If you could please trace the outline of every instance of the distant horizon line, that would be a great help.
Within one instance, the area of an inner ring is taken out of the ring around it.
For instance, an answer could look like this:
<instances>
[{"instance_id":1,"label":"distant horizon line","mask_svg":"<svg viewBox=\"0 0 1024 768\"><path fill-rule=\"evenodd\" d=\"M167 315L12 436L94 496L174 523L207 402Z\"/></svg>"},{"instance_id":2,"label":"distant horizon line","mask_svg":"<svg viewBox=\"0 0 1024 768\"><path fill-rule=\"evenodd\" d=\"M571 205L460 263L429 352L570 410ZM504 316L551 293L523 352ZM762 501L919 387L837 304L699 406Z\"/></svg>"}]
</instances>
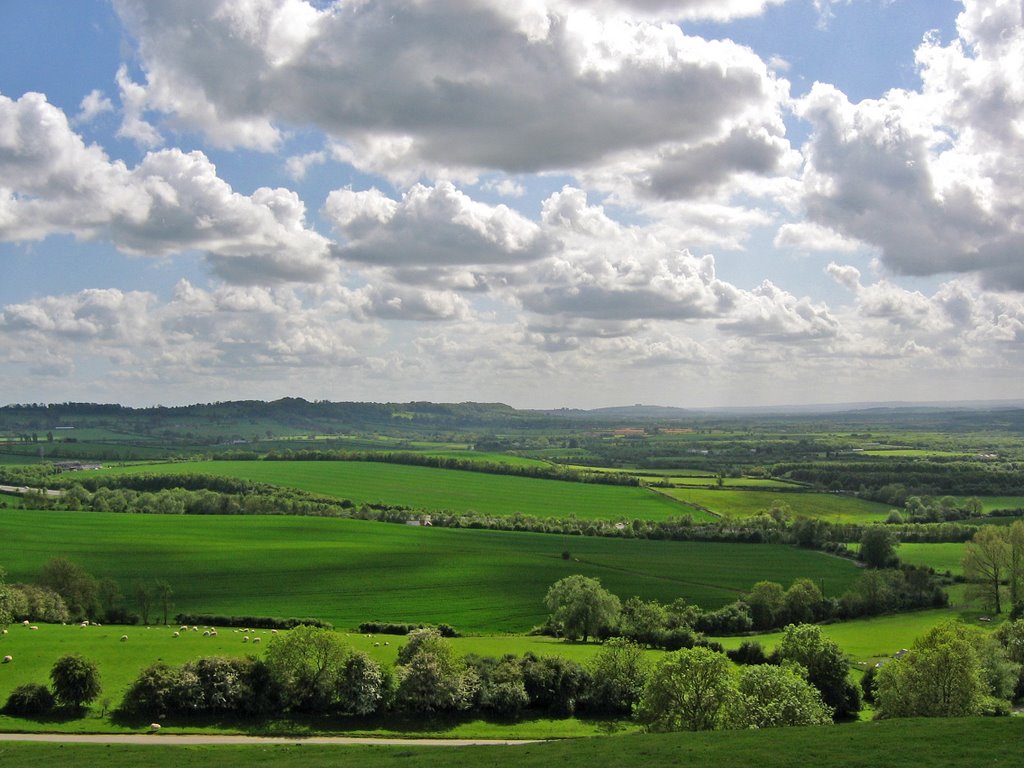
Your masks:
<instances>
[{"instance_id":1,"label":"distant horizon line","mask_svg":"<svg viewBox=\"0 0 1024 768\"><path fill-rule=\"evenodd\" d=\"M273 399L245 398L173 404L157 403L146 405L129 405L125 403L71 400L52 402L13 402L0 405L1 409L16 408L49 407L73 405L123 408L133 410L173 409L221 405L247 402L269 404L290 400L301 401L313 404L321 403L342 404L347 403L376 405L426 403L437 405L459 405L463 404L502 405L516 410L547 413L620 411L644 409L697 412L790 412L817 413L877 409L901 409L922 408L975 410L989 408L1024 408L1024 398L953 400L895 400L800 403L780 403L761 405L718 405L684 406L649 403L637 403L586 407L565 405L552 407L521 407L502 401L482 400L331 400L323 398L311 399L302 396L286 395Z\"/></svg>"}]
</instances>

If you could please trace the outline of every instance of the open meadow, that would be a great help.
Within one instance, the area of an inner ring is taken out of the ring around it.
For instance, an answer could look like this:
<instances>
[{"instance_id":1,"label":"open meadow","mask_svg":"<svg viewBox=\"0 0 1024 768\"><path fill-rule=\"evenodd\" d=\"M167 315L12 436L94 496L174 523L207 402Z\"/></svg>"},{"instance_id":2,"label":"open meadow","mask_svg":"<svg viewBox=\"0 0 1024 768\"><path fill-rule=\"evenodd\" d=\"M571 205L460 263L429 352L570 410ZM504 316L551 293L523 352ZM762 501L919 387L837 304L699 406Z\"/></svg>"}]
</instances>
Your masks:
<instances>
[{"instance_id":1,"label":"open meadow","mask_svg":"<svg viewBox=\"0 0 1024 768\"><path fill-rule=\"evenodd\" d=\"M668 497L704 508L724 517L750 517L779 503L789 506L796 515L836 522L868 523L884 521L891 510L890 506L844 494L790 491L734 490L727 486L722 489L680 487L662 490Z\"/></svg>"},{"instance_id":2,"label":"open meadow","mask_svg":"<svg viewBox=\"0 0 1024 768\"><path fill-rule=\"evenodd\" d=\"M623 519L664 520L669 518L689 516L699 520L709 516L646 488L582 483L375 462L347 461L215 461L125 466L100 470L105 474L150 473L193 473L225 476L293 488L361 503L382 503L435 511L474 512L490 515L512 515L519 513L540 517L566 517L573 515L580 519Z\"/></svg>"},{"instance_id":3,"label":"open meadow","mask_svg":"<svg viewBox=\"0 0 1024 768\"><path fill-rule=\"evenodd\" d=\"M838 595L850 586L858 570L852 562L817 552L779 545L634 540L465 529L446 529L331 518L267 516L155 516L84 512L42 512L0 509L7 554L4 559L10 582L33 580L49 558L64 555L98 577L114 577L126 592L136 580L166 579L174 588L177 610L240 615L313 616L346 628L370 620L448 623L468 632L524 632L545 619L542 600L548 587L562 577L577 573L600 578L605 587L624 598L635 594L666 601L681 597L705 607L717 607L734 600L757 581L768 578L787 584L801 576L823 584L826 595Z\"/></svg>"},{"instance_id":4,"label":"open meadow","mask_svg":"<svg viewBox=\"0 0 1024 768\"><path fill-rule=\"evenodd\" d=\"M285 744L194 746L170 746L154 735L148 745L110 745L1 743L0 752L6 763L24 768L49 768L57 762L101 763L107 768L258 768L265 766L292 766L304 768L379 768L397 763L407 768L434 768L439 765L455 768L548 768L554 764L566 768L616 768L641 762L647 768L674 768L700 765L721 768L790 768L795 765L823 768L877 767L894 768L946 768L981 764L989 768L1015 768L1020 765L1020 745L1024 737L1024 718L962 718L905 720L754 731L626 735L614 738L564 740L516 746L445 747L416 745L320 745L295 739Z\"/></svg>"}]
</instances>

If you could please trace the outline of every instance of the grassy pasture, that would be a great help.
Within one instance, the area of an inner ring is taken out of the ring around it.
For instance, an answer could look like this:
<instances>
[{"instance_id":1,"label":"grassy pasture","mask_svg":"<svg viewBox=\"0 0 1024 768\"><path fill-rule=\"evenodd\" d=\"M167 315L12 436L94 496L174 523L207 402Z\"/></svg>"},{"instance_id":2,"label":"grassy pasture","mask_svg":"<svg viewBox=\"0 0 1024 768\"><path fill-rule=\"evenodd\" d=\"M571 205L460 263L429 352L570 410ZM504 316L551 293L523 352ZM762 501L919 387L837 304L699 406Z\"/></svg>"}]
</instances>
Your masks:
<instances>
[{"instance_id":1,"label":"grassy pasture","mask_svg":"<svg viewBox=\"0 0 1024 768\"><path fill-rule=\"evenodd\" d=\"M769 489L780 488L788 490L798 489L802 487L795 483L771 479L753 478L722 478L722 488ZM676 476L670 475L663 478L674 485L683 487L692 486L704 488L716 486L718 478L702 476Z\"/></svg>"},{"instance_id":2,"label":"grassy pasture","mask_svg":"<svg viewBox=\"0 0 1024 768\"><path fill-rule=\"evenodd\" d=\"M175 590L176 610L240 615L310 616L329 620L338 627L353 627L366 620L445 622L469 632L524 631L546 618L542 598L553 581L575 573L598 577L607 588L624 598L634 594L667 601L680 597L707 607L725 605L762 578L788 583L801 576L824 582L827 595L838 595L851 584L857 573L852 562L788 546L631 540L463 529L422 528L356 520L274 516L155 516L73 512L40 512L0 509L5 546L2 564L11 582L33 580L49 557L65 555L98 577L111 576L127 594L137 580L167 579Z\"/></svg>"},{"instance_id":3,"label":"grassy pasture","mask_svg":"<svg viewBox=\"0 0 1024 768\"><path fill-rule=\"evenodd\" d=\"M201 631L187 631L174 638L175 627L109 626L87 627L40 624L35 632L17 623L0 643L0 650L15 660L0 667L0 706L16 686L32 682L46 682L53 663L64 654L77 653L95 662L99 668L102 691L86 720L61 723L59 730L123 730L103 718L104 700L115 706L121 701L127 688L143 669L157 661L177 666L200 656L261 656L274 637L269 630L254 630L249 637L260 637L262 642L257 645L242 642L243 633L233 628L218 628L217 637L204 637ZM521 655L529 651L546 656L561 656L585 663L601 649L597 644L571 644L547 638L520 636L463 637L451 640L459 655L472 653L499 657L507 653ZM369 637L355 633L340 633L345 642L388 665L396 664L398 649L406 642L404 637L381 635ZM593 731L574 721L560 725L528 725L534 737L545 735L543 728L564 730L553 735L590 735ZM30 720L0 716L0 730L15 729L38 730L46 727ZM663 654L659 651L646 651L652 660ZM128 641L120 642L121 635L128 635ZM360 730L368 726L360 722ZM378 723L373 728L385 727Z\"/></svg>"},{"instance_id":4,"label":"grassy pasture","mask_svg":"<svg viewBox=\"0 0 1024 768\"><path fill-rule=\"evenodd\" d=\"M0 749L6 763L24 768L49 767L57 763L102 764L108 768L193 768L261 768L265 766L294 766L304 768L379 768L399 763L406 768L434 768L439 765L455 768L548 768L554 764L566 768L615 768L640 762L648 768L674 768L691 765L711 765L721 768L789 768L794 765L811 765L821 768L846 768L850 766L885 766L889 768L947 768L982 764L991 768L1010 768L1020 765L1020 744L1024 737L1024 718L964 718L892 720L845 725L742 731L626 735L622 737L563 740L517 746L438 747L412 744L392 746L367 745L343 746L306 743L199 746L170 746L154 735L151 745L111 745L3 743Z\"/></svg>"},{"instance_id":5,"label":"grassy pasture","mask_svg":"<svg viewBox=\"0 0 1024 768\"><path fill-rule=\"evenodd\" d=\"M658 520L689 515L693 510L648 489L636 487L602 485L373 462L212 461L128 466L100 470L105 473L196 473L228 476L299 489L362 503L381 502L430 510L506 515L520 513L542 517L563 517L574 515L581 519L643 519Z\"/></svg>"},{"instance_id":6,"label":"grassy pasture","mask_svg":"<svg viewBox=\"0 0 1024 768\"><path fill-rule=\"evenodd\" d=\"M983 514L988 514L998 510L1009 510L1024 509L1024 497L1018 496L986 496L977 498L981 501ZM957 497L957 500L962 503L968 497Z\"/></svg>"},{"instance_id":7,"label":"grassy pasture","mask_svg":"<svg viewBox=\"0 0 1024 768\"><path fill-rule=\"evenodd\" d=\"M921 449L897 448L886 448L882 449L870 449L857 452L866 456L886 458L970 458L971 454L956 451Z\"/></svg>"},{"instance_id":8,"label":"grassy pasture","mask_svg":"<svg viewBox=\"0 0 1024 768\"><path fill-rule=\"evenodd\" d=\"M937 571L941 573L948 571L954 575L963 575L962 562L965 550L965 544L960 542L955 543L903 543L898 546L897 554L901 561L908 564L932 567Z\"/></svg>"},{"instance_id":9,"label":"grassy pasture","mask_svg":"<svg viewBox=\"0 0 1024 768\"><path fill-rule=\"evenodd\" d=\"M890 512L889 506L845 495L811 492L795 492L781 493L770 491L736 490L722 489L674 488L661 490L673 498L695 504L727 517L749 517L769 508L776 502L782 502L790 506L797 515L818 518L835 522L864 522L883 521Z\"/></svg>"},{"instance_id":10,"label":"grassy pasture","mask_svg":"<svg viewBox=\"0 0 1024 768\"><path fill-rule=\"evenodd\" d=\"M915 639L942 622L963 617L959 610L953 608L918 611L835 623L822 626L823 633L834 640L853 661L862 662L889 656L903 648L909 647ZM748 638L742 637L715 638L726 648L736 648L746 639L758 640L766 650L776 647L783 635L781 631L752 636Z\"/></svg>"}]
</instances>

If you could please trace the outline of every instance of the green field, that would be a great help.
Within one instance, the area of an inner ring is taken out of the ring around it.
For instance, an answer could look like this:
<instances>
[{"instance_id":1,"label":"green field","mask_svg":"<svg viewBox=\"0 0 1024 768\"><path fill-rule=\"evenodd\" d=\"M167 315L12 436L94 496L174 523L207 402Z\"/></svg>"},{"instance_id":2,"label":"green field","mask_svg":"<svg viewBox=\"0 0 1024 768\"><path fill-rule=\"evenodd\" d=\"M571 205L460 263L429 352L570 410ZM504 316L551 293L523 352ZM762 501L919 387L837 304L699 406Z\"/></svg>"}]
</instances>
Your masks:
<instances>
[{"instance_id":1,"label":"green field","mask_svg":"<svg viewBox=\"0 0 1024 768\"><path fill-rule=\"evenodd\" d=\"M791 491L802 487L795 483L771 479L755 478L727 478L722 478L722 488L769 489L779 488ZM676 486L685 487L698 487L703 488L716 487L718 480L713 477L687 475L683 476L669 475L662 478Z\"/></svg>"},{"instance_id":2,"label":"green field","mask_svg":"<svg viewBox=\"0 0 1024 768\"><path fill-rule=\"evenodd\" d=\"M964 556L965 543L903 543L898 546L896 553L902 562L913 565L927 566L933 568L940 573L949 572L954 575L963 575L962 561Z\"/></svg>"},{"instance_id":3,"label":"green field","mask_svg":"<svg viewBox=\"0 0 1024 768\"><path fill-rule=\"evenodd\" d=\"M818 518L835 522L872 522L885 520L892 508L887 505L868 501L847 495L812 492L793 492L781 493L769 491L711 490L707 489L676 488L662 490L673 498L700 506L723 516L734 517L750 517L768 509L777 502L787 504L797 515Z\"/></svg>"},{"instance_id":4,"label":"green field","mask_svg":"<svg viewBox=\"0 0 1024 768\"><path fill-rule=\"evenodd\" d=\"M703 519L690 508L645 488L581 483L372 462L217 461L145 465L104 469L102 473L196 473L222 475L299 489L362 503L380 502L428 510L505 515L520 513L542 517L564 517L573 515L581 519L627 519L661 520L688 515Z\"/></svg>"},{"instance_id":5,"label":"green field","mask_svg":"<svg viewBox=\"0 0 1024 768\"><path fill-rule=\"evenodd\" d=\"M217 636L204 637L202 631L187 631L173 638L176 627L109 626L87 627L40 624L35 632L17 623L0 643L3 653L12 655L15 661L0 667L0 707L14 688L25 683L45 681L54 662L67 653L78 653L95 662L100 672L102 691L87 718L63 724L58 730L125 730L102 717L103 701L108 699L115 706L141 671L158 660L177 666L200 656L260 656L274 637L269 630L253 630L249 637L260 637L262 642L257 645L242 642L243 633L239 629L219 628ZM457 653L499 656L509 653L520 655L530 652L548 656L555 655L586 662L601 649L597 644L567 643L550 638L518 636L483 636L456 638L451 641ZM370 637L356 633L340 633L346 643L389 665L396 664L398 649L406 642L404 637L383 635ZM573 720L559 724L530 723L523 726L534 738L549 735L589 735L596 732L593 727ZM46 724L0 715L0 730L47 730ZM387 730L387 724L359 722L344 728L357 727L362 732ZM445 735L458 726L464 735L471 726L462 723L449 723L438 732ZM664 654L660 651L646 651L652 660ZM120 638L126 635L129 639L123 643Z\"/></svg>"},{"instance_id":6,"label":"green field","mask_svg":"<svg viewBox=\"0 0 1024 768\"><path fill-rule=\"evenodd\" d=\"M314 616L347 628L368 620L447 622L466 632L524 631L544 620L543 595L554 581L574 573L599 577L608 589L624 597L635 594L667 601L679 597L709 607L725 605L762 578L788 583L800 576L824 583L827 595L838 595L852 584L858 569L849 561L787 546L635 540L461 529L423 528L346 519L272 516L152 516L75 512L0 510L5 543L3 561L10 582L33 580L49 557L65 555L98 577L109 576L120 582L127 593L135 580L165 578L173 585L177 610L241 615Z\"/></svg>"},{"instance_id":7,"label":"green field","mask_svg":"<svg viewBox=\"0 0 1024 768\"><path fill-rule=\"evenodd\" d=\"M891 655L903 648L909 647L916 638L924 634L933 627L947 620L965 618L958 609L933 609L834 623L821 626L823 633L834 640L854 662L862 662ZM782 638L782 631L747 637L735 637L715 638L727 648L737 648L744 640L753 639L761 643L767 650L775 647Z\"/></svg>"},{"instance_id":8,"label":"green field","mask_svg":"<svg viewBox=\"0 0 1024 768\"><path fill-rule=\"evenodd\" d=\"M916 719L759 731L650 734L559 741L517 746L440 747L411 744L394 746L338 746L296 742L274 745L170 746L154 735L150 745L104 745L3 743L0 747L5 763L23 768L50 767L57 763L102 764L107 768L261 768L265 766L294 766L298 768L378 768L399 764L408 768L494 768L497 764L506 768L619 768L640 763L647 768L678 768L682 766L714 766L718 768L790 768L795 765L823 768L945 768L980 765L990 768L1015 768L1020 765L1020 745L1024 739L1024 718L1009 718Z\"/></svg>"}]
</instances>

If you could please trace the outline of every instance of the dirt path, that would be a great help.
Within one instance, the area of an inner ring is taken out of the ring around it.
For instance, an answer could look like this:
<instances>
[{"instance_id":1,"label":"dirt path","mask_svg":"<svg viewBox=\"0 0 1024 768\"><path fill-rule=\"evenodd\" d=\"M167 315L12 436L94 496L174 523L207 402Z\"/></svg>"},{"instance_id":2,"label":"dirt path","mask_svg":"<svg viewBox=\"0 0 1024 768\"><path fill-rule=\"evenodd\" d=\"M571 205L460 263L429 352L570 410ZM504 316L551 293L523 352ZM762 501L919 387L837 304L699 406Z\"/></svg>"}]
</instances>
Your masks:
<instances>
[{"instance_id":1,"label":"dirt path","mask_svg":"<svg viewBox=\"0 0 1024 768\"><path fill-rule=\"evenodd\" d=\"M0 733L0 742L12 741L58 743L153 745L288 745L292 744L331 745L383 745L406 746L509 746L540 743L540 740L435 739L413 739L362 737L265 737L238 735L164 734L156 733L134 734L65 734L43 733Z\"/></svg>"}]
</instances>

